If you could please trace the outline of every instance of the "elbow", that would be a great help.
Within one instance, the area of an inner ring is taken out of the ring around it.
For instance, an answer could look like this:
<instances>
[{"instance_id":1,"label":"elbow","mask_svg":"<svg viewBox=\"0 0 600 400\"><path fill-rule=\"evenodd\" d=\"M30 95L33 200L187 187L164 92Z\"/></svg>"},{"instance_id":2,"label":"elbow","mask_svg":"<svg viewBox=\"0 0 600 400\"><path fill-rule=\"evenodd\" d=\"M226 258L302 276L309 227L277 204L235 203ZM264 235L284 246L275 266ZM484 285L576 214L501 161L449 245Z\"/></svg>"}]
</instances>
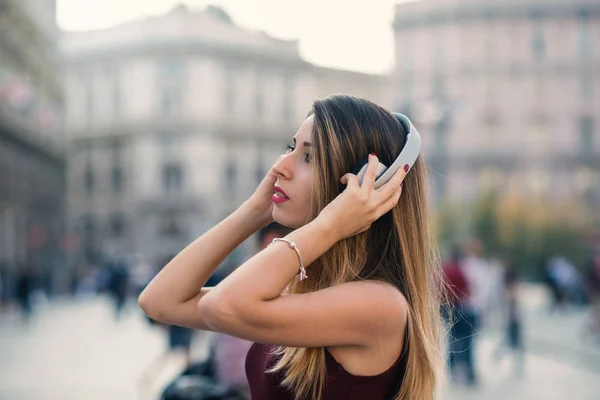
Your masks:
<instances>
[{"instance_id":1,"label":"elbow","mask_svg":"<svg viewBox=\"0 0 600 400\"><path fill-rule=\"evenodd\" d=\"M201 316L205 323L213 330L226 333L230 331L231 327L240 320L240 315L243 313L236 304L225 296L218 293L214 290L201 298L198 303L198 309Z\"/></svg>"},{"instance_id":2,"label":"elbow","mask_svg":"<svg viewBox=\"0 0 600 400\"><path fill-rule=\"evenodd\" d=\"M164 314L159 307L153 296L145 290L138 296L138 305L147 316L152 319L159 322L164 322Z\"/></svg>"}]
</instances>

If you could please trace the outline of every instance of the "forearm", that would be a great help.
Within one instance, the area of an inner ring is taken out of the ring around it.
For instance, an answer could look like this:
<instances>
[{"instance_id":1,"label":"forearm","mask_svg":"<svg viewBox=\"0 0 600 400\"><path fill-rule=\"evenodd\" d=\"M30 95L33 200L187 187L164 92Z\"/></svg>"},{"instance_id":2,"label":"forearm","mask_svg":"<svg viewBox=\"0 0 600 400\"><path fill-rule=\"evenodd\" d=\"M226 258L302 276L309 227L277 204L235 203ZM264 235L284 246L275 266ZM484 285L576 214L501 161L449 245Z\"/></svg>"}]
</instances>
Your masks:
<instances>
[{"instance_id":1,"label":"forearm","mask_svg":"<svg viewBox=\"0 0 600 400\"><path fill-rule=\"evenodd\" d=\"M139 300L140 306L148 313L156 313L157 309L169 311L199 295L201 289L218 266L233 250L263 225L262 221L249 205L244 204L224 220L197 239L185 248L162 269L141 294Z\"/></svg>"},{"instance_id":2,"label":"forearm","mask_svg":"<svg viewBox=\"0 0 600 400\"><path fill-rule=\"evenodd\" d=\"M288 243L279 242L257 254L240 267L201 301L200 304L203 314L214 317L213 322L221 318L228 318L238 316L251 319L261 313L261 305L280 296L290 281L298 274L300 264L296 252L290 248ZM295 242L301 254L309 279L311 275L310 265L336 243L338 239L326 222L316 220L290 233L285 239Z\"/></svg>"}]
</instances>

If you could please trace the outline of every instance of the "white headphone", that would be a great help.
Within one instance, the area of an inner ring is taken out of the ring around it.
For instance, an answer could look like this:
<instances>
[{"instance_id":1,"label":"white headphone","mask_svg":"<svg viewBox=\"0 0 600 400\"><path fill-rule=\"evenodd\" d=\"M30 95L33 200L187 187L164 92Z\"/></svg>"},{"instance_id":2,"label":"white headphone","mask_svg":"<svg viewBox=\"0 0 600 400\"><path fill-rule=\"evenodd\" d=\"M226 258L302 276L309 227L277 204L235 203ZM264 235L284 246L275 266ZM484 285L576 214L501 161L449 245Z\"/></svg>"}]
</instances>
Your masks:
<instances>
[{"instance_id":1,"label":"white headphone","mask_svg":"<svg viewBox=\"0 0 600 400\"><path fill-rule=\"evenodd\" d=\"M400 122L407 134L405 144L399 155L389 167L379 162L376 181L373 188L377 189L387 183L397 171L407 165L412 168L420 152L421 146L421 137L409 118L402 114L396 113L392 113ZM361 185L368 166L368 160L359 163L360 169L356 174Z\"/></svg>"}]
</instances>

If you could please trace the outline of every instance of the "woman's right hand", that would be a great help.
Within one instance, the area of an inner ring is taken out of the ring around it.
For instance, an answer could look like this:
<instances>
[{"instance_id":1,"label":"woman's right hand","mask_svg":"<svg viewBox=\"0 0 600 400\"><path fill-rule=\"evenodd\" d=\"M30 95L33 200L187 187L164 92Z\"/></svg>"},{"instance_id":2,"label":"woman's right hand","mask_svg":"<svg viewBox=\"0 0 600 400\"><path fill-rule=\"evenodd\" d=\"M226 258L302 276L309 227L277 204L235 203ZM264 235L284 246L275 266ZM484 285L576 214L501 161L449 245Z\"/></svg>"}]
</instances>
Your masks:
<instances>
[{"instance_id":1,"label":"woman's right hand","mask_svg":"<svg viewBox=\"0 0 600 400\"><path fill-rule=\"evenodd\" d=\"M246 202L246 204L258 218L262 226L265 226L274 221L272 214L274 205L271 197L274 195L274 186L277 180L277 176L272 167L271 167L266 175L257 187L255 191ZM279 162L283 155L281 155L273 165L274 166Z\"/></svg>"},{"instance_id":2,"label":"woman's right hand","mask_svg":"<svg viewBox=\"0 0 600 400\"><path fill-rule=\"evenodd\" d=\"M402 192L402 182L408 170L408 165L403 169L399 169L390 180L378 189L374 189L378 165L378 158L374 155L369 155L369 164L362 185L358 182L357 176L349 173L341 177L341 183L347 185L346 189L322 210L317 219L332 229L332 233L340 240L356 235L369 229L372 223L397 205Z\"/></svg>"}]
</instances>

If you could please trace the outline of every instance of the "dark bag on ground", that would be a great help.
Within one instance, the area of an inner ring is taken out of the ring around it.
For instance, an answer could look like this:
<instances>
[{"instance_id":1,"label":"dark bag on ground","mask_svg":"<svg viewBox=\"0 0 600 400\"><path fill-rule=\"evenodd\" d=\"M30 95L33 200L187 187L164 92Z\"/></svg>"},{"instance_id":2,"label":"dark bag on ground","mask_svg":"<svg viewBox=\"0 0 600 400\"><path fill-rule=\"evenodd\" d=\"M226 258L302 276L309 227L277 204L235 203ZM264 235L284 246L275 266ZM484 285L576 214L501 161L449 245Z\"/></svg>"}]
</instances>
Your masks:
<instances>
[{"instance_id":1,"label":"dark bag on ground","mask_svg":"<svg viewBox=\"0 0 600 400\"><path fill-rule=\"evenodd\" d=\"M214 367L210 357L209 359L193 364L185 370L172 382L165 388L161 396L161 400L245 400L246 398L237 391L220 384L214 380Z\"/></svg>"},{"instance_id":2,"label":"dark bag on ground","mask_svg":"<svg viewBox=\"0 0 600 400\"><path fill-rule=\"evenodd\" d=\"M163 392L161 400L243 400L244 398L237 391L228 388L206 377L197 375L186 375L178 378L168 386Z\"/></svg>"}]
</instances>

